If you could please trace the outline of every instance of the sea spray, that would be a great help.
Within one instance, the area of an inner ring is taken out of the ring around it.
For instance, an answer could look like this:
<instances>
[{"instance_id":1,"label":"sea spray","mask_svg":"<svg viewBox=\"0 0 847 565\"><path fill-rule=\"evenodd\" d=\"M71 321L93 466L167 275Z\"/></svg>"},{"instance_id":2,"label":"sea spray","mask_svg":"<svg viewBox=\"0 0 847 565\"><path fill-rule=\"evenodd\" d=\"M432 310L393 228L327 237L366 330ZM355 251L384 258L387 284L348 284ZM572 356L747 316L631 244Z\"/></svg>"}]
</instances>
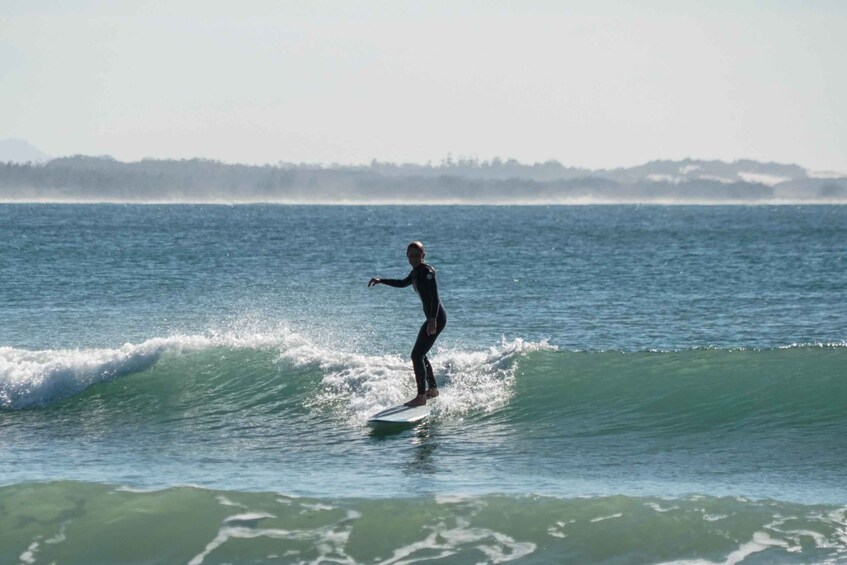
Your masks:
<instances>
[{"instance_id":1,"label":"sea spray","mask_svg":"<svg viewBox=\"0 0 847 565\"><path fill-rule=\"evenodd\" d=\"M513 392L517 357L533 351L556 349L545 342L529 343L521 339L509 341L503 339L500 344L485 351L472 352L437 348L435 354L431 354L433 369L439 383L440 396L433 402L433 417L459 418L472 413L489 412L507 404ZM397 356L371 356L312 352L311 356L297 355L299 362L320 359L320 367L326 374L321 383L321 393L316 396L311 407L332 407L345 413L352 423L363 424L371 414L401 403L415 394L410 362Z\"/></svg>"}]
</instances>

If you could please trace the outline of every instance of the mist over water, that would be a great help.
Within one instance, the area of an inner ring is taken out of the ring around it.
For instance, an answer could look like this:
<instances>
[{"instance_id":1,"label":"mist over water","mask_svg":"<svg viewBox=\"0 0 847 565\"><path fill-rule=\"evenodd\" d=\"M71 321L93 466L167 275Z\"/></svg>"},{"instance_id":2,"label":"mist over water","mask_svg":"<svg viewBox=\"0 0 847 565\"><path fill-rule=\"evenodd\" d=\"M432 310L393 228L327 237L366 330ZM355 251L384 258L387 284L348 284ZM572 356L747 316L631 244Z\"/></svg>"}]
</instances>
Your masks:
<instances>
[{"instance_id":1,"label":"mist over water","mask_svg":"<svg viewBox=\"0 0 847 565\"><path fill-rule=\"evenodd\" d=\"M0 202L254 204L259 203L373 205L396 204L416 205L429 204L545 205L554 204L847 204L847 173L815 173L797 165L740 160L730 162L687 159L679 161L659 160L632 167L597 169L565 166L555 160L525 165L513 159L484 161L446 158L438 165L399 164L374 161L369 165L356 166L282 163L262 166L223 163L206 159L177 160L148 160L126 163L107 157L70 156L43 163L4 163L0 155Z\"/></svg>"}]
</instances>

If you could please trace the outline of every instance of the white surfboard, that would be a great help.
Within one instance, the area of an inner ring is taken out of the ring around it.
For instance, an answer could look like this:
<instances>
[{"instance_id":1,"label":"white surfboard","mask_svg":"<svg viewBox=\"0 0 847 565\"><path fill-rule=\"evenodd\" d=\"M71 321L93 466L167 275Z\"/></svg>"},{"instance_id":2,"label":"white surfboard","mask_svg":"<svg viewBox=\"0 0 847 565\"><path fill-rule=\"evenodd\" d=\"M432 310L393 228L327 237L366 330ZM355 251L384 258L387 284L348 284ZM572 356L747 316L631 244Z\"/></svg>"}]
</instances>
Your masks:
<instances>
[{"instance_id":1,"label":"white surfboard","mask_svg":"<svg viewBox=\"0 0 847 565\"><path fill-rule=\"evenodd\" d=\"M375 414L369 418L368 422L373 423L395 423L399 424L406 423L415 423L427 417L430 413L431 409L431 405L426 405L414 407L410 407L403 405L392 407Z\"/></svg>"}]
</instances>

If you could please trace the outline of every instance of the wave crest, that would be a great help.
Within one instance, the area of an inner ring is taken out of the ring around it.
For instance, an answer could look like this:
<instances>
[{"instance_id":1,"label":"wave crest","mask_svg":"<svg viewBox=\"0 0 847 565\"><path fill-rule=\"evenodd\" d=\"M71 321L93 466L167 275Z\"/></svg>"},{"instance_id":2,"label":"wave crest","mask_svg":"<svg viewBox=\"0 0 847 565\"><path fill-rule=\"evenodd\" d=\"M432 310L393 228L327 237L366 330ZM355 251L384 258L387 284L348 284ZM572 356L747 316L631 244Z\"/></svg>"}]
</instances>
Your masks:
<instances>
[{"instance_id":1,"label":"wave crest","mask_svg":"<svg viewBox=\"0 0 847 565\"><path fill-rule=\"evenodd\" d=\"M154 366L165 353L182 354L215 347L248 348L264 348L283 345L297 335L289 333L281 336L260 334L241 336L235 334L177 335L153 338L138 344L127 343L117 348L67 349L30 350L8 347L0 347L0 408L15 409L39 407L76 394L95 384L105 382L130 374L144 371Z\"/></svg>"},{"instance_id":2,"label":"wave crest","mask_svg":"<svg viewBox=\"0 0 847 565\"><path fill-rule=\"evenodd\" d=\"M94 385L151 369L165 355L185 355L215 348L234 350L278 350L277 360L293 367L315 367L323 375L320 390L309 403L314 407L337 407L361 420L380 409L400 403L413 389L411 362L397 355L369 355L342 351L318 344L286 327L267 332L226 332L203 335L177 335L153 338L137 344L128 343L116 348L30 350L0 346L0 409L13 410L42 407L77 394ZM442 412L462 413L474 406L497 406L508 400L504 392L515 375L511 360L517 354L550 346L545 343L533 344L517 339L481 352L446 350L431 358L439 380L446 384L440 404ZM482 402L483 396L490 399L489 403Z\"/></svg>"}]
</instances>

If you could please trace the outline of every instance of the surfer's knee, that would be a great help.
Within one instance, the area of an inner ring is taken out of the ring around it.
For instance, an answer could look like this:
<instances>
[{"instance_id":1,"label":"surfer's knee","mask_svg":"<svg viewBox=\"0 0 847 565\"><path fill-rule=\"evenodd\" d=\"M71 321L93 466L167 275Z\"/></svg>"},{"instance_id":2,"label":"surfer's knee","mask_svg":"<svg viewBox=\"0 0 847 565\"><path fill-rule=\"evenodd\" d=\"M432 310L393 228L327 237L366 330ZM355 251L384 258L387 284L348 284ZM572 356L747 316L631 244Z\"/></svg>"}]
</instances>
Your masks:
<instances>
[{"instance_id":1,"label":"surfer's knee","mask_svg":"<svg viewBox=\"0 0 847 565\"><path fill-rule=\"evenodd\" d=\"M421 340L419 338L414 344L410 354L410 357L414 360L418 358L422 358L426 355L426 350L421 343Z\"/></svg>"}]
</instances>

